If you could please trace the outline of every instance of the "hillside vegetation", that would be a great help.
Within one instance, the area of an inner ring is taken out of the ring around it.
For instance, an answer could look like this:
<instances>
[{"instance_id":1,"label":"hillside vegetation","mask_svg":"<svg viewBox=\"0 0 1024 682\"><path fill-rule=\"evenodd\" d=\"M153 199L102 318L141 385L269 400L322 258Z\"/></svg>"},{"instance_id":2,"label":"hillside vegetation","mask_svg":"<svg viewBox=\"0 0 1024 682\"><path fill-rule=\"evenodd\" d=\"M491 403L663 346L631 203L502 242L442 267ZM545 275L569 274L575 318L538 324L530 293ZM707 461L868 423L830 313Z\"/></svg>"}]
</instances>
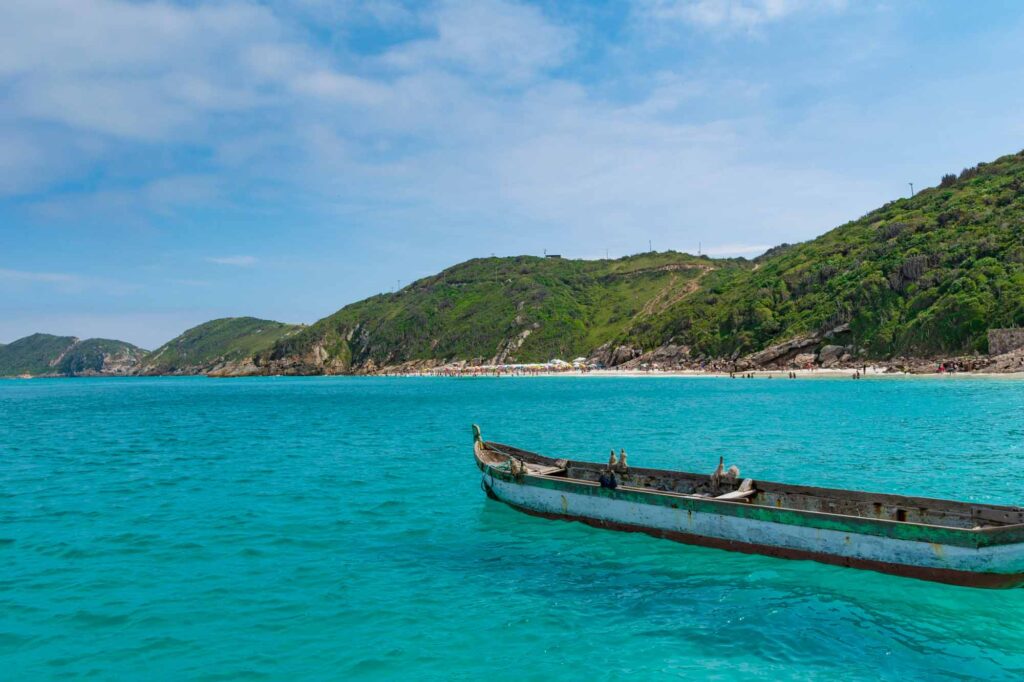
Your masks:
<instances>
[{"instance_id":1,"label":"hillside vegetation","mask_svg":"<svg viewBox=\"0 0 1024 682\"><path fill-rule=\"evenodd\" d=\"M715 358L753 352L776 342L849 324L845 339L865 357L886 358L896 355L926 356L987 350L986 329L1024 325L1024 152L945 176L939 186L921 191L912 198L900 199L809 242L776 250L757 260L754 270L719 270L705 279L699 293L636 325L619 340L650 348L670 341L691 346L691 352Z\"/></svg>"},{"instance_id":2,"label":"hillside vegetation","mask_svg":"<svg viewBox=\"0 0 1024 682\"><path fill-rule=\"evenodd\" d=\"M414 361L457 360L508 362L544 361L587 354L642 320L686 298L699 288L701 279L717 269L743 269L741 261L715 261L674 252L642 254L614 260L587 261L525 256L471 260L414 283L395 293L378 295L346 307L277 344L257 360L266 372L298 373L342 372L357 368L367 370Z\"/></svg>"},{"instance_id":3,"label":"hillside vegetation","mask_svg":"<svg viewBox=\"0 0 1024 682\"><path fill-rule=\"evenodd\" d=\"M116 375L132 373L146 355L146 351L126 342L103 339L88 339L83 341L73 337L56 336L47 334L34 334L0 347L0 376L16 376L25 374L35 376Z\"/></svg>"},{"instance_id":4,"label":"hillside vegetation","mask_svg":"<svg viewBox=\"0 0 1024 682\"><path fill-rule=\"evenodd\" d=\"M399 292L376 296L351 305L276 344L255 359L261 373L306 373L366 371L418 361L525 362L588 355L613 365L668 348L670 362L739 358L788 340L804 337L836 345L852 357L883 359L899 355L928 356L986 351L988 328L1024 325L1024 152L943 177L939 185L887 205L806 243L776 247L753 261L700 258L674 252L643 254L616 260L586 261L529 257L475 259L416 282Z\"/></svg>"},{"instance_id":5,"label":"hillside vegetation","mask_svg":"<svg viewBox=\"0 0 1024 682\"><path fill-rule=\"evenodd\" d=\"M53 372L52 362L54 363L79 339L47 334L34 334L14 341L0 348L0 376L14 376L24 374L39 375Z\"/></svg>"},{"instance_id":6,"label":"hillside vegetation","mask_svg":"<svg viewBox=\"0 0 1024 682\"><path fill-rule=\"evenodd\" d=\"M248 317L235 317L216 319L191 328L154 351L148 356L142 368L143 374L191 374L208 372L227 362L242 362L271 347L277 342L300 330L302 326Z\"/></svg>"}]
</instances>

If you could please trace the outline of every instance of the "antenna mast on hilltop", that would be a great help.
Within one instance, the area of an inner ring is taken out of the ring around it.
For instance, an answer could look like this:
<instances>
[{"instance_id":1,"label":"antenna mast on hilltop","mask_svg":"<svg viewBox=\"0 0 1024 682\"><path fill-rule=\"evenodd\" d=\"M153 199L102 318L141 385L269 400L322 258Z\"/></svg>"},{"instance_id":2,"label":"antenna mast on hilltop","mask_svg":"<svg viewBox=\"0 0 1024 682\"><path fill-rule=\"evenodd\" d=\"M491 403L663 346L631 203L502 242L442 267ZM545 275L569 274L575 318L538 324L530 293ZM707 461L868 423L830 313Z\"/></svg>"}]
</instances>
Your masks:
<instances>
[{"instance_id":1,"label":"antenna mast on hilltop","mask_svg":"<svg viewBox=\"0 0 1024 682\"><path fill-rule=\"evenodd\" d=\"M912 198L914 195L914 190L913 183L911 182L909 183L908 183L910 187L910 194Z\"/></svg>"}]
</instances>

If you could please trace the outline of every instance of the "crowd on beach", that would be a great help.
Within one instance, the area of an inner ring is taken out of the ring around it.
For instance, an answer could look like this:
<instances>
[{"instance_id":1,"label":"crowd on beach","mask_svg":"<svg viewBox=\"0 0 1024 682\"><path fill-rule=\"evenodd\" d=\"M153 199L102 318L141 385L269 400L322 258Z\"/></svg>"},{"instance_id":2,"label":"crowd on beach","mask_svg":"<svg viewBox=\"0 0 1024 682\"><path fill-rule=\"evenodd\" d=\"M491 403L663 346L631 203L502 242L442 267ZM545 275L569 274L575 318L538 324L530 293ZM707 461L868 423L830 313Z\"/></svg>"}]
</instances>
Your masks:
<instances>
[{"instance_id":1,"label":"crowd on beach","mask_svg":"<svg viewBox=\"0 0 1024 682\"><path fill-rule=\"evenodd\" d=\"M738 374L733 371L728 373L729 378L738 378L752 379L757 377L761 373L757 372L745 372ZM866 365L862 370L856 368L850 376L854 379L861 379L867 372ZM791 379L795 379L799 378L798 372L790 370L786 372L786 378ZM767 379L771 379L776 374L770 370L764 373Z\"/></svg>"},{"instance_id":2,"label":"crowd on beach","mask_svg":"<svg viewBox=\"0 0 1024 682\"><path fill-rule=\"evenodd\" d=\"M589 366L583 366L575 367L571 365L561 366L535 365L523 366L499 366L484 365L480 366L448 367L441 367L417 373L423 375L448 377L513 376L537 376L555 374L586 374L592 372L596 368Z\"/></svg>"},{"instance_id":3,"label":"crowd on beach","mask_svg":"<svg viewBox=\"0 0 1024 682\"><path fill-rule=\"evenodd\" d=\"M421 369L403 369L380 372L379 375L392 376L476 377L520 377L594 374L628 376L689 375L725 376L732 378L785 377L791 379L815 375L830 376L847 373L854 379L859 379L868 373L870 367L824 369L817 367L789 370L765 368L740 372L715 367L687 368L673 368L645 365L606 368L600 365L577 361L570 363L561 360L545 363L496 365L492 364L475 365L462 363ZM884 373L887 368L871 367L873 373Z\"/></svg>"}]
</instances>

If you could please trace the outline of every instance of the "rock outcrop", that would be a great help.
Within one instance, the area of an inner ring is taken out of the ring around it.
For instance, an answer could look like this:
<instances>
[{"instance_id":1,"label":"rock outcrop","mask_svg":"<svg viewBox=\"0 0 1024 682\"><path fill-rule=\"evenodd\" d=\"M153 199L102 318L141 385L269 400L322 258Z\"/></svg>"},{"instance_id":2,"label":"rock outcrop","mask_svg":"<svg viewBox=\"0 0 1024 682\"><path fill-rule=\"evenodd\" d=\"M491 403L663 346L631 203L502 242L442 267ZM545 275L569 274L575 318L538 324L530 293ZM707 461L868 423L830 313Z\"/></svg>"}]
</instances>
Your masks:
<instances>
[{"instance_id":1,"label":"rock outcrop","mask_svg":"<svg viewBox=\"0 0 1024 682\"><path fill-rule=\"evenodd\" d=\"M686 368L691 363L690 348L687 346L670 343L641 354L621 364L624 369L646 365L664 369Z\"/></svg>"},{"instance_id":2,"label":"rock outcrop","mask_svg":"<svg viewBox=\"0 0 1024 682\"><path fill-rule=\"evenodd\" d=\"M820 335L815 334L795 338L766 348L758 352L746 356L751 365L762 367L772 364L780 364L793 358L802 351L815 346L822 340Z\"/></svg>"},{"instance_id":3,"label":"rock outcrop","mask_svg":"<svg viewBox=\"0 0 1024 682\"><path fill-rule=\"evenodd\" d=\"M630 345L613 345L609 342L601 346L592 352L588 358L588 363L606 367L614 367L623 365L634 359L639 357L643 354L641 349L635 347Z\"/></svg>"},{"instance_id":4,"label":"rock outcrop","mask_svg":"<svg viewBox=\"0 0 1024 682\"><path fill-rule=\"evenodd\" d=\"M845 347L837 345L828 344L824 346L818 351L817 360L822 367L830 368L835 366L839 363L846 352Z\"/></svg>"}]
</instances>

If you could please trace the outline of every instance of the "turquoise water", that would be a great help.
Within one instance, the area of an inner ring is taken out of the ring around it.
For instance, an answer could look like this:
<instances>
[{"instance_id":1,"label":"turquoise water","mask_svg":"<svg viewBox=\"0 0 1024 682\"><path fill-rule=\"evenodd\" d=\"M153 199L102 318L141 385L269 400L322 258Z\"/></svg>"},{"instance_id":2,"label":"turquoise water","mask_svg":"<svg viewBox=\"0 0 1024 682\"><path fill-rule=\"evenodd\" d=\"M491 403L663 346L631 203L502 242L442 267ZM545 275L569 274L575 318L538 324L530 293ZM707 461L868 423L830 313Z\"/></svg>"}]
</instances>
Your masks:
<instances>
[{"instance_id":1,"label":"turquoise water","mask_svg":"<svg viewBox=\"0 0 1024 682\"><path fill-rule=\"evenodd\" d=\"M523 516L484 497L472 462L470 422L481 423L485 437L552 454L603 459L610 447L627 447L631 464L711 471L720 454L753 477L1005 503L1023 503L1024 382L970 379L774 380L588 378L462 379L319 378L218 380L194 378L0 381L0 676L9 679L405 679L510 680L655 678L734 679L1020 679L1024 672L1024 591L971 590L816 564L729 553Z\"/></svg>"}]
</instances>

